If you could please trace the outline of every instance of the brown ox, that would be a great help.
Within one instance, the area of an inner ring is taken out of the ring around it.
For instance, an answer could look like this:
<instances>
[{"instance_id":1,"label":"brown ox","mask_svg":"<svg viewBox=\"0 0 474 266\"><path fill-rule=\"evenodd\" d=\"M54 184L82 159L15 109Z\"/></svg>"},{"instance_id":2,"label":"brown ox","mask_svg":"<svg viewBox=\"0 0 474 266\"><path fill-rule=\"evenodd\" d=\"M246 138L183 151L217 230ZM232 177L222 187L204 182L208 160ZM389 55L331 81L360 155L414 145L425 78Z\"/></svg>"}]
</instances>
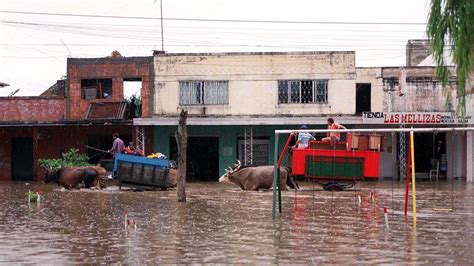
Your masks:
<instances>
[{"instance_id":1,"label":"brown ox","mask_svg":"<svg viewBox=\"0 0 474 266\"><path fill-rule=\"evenodd\" d=\"M46 171L44 181L45 183L54 182L63 187L69 190L74 189L78 189L82 182L85 188L97 187L102 188L106 186L99 180L106 176L106 171L103 167L97 166L88 166L86 167L64 167L57 169L45 169Z\"/></svg>"},{"instance_id":2,"label":"brown ox","mask_svg":"<svg viewBox=\"0 0 474 266\"><path fill-rule=\"evenodd\" d=\"M265 166L249 167L241 167L241 162L237 159L237 164L227 169L225 174L219 178L219 182L230 182L234 183L239 186L243 190L251 190L255 191L261 189L270 189L273 184L273 174L274 166L270 165ZM282 190L287 190L287 185L294 189L298 186L294 183L291 178L289 169L285 167L280 167L280 174L281 178Z\"/></svg>"}]
</instances>

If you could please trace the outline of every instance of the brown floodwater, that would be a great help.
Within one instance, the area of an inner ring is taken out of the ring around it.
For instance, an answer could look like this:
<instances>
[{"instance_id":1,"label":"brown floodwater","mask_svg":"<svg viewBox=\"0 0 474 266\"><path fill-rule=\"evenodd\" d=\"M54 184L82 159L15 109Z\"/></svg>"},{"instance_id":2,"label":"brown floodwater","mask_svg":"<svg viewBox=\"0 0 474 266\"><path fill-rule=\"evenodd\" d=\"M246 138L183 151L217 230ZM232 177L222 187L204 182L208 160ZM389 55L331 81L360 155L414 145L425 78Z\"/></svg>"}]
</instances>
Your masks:
<instances>
[{"instance_id":1,"label":"brown floodwater","mask_svg":"<svg viewBox=\"0 0 474 266\"><path fill-rule=\"evenodd\" d=\"M397 263L474 264L474 258L474 194L473 186L456 180L452 182L441 182L435 186L428 182L417 182L417 225L413 226L411 214L406 218L403 214L404 183L388 181L360 183L355 190L340 192L327 192L310 183L304 183L300 192L282 192L283 212L273 223L271 218L272 204L272 191L248 192L229 184L211 183L189 183L187 187L187 203L178 203L175 190L147 192L119 191L117 187L110 187L104 191L64 191L53 185L45 185L40 183L0 182L0 263L38 263L42 264L85 263L122 263L126 264L159 263L281 263L285 264L330 263ZM39 185L45 197L44 202L27 204L25 192ZM124 229L124 211L137 222L137 229ZM385 227L383 207L389 208L389 228ZM357 193L361 193L362 203L357 205ZM375 204L370 197L370 191L375 192ZM454 207L453 211L435 211Z\"/></svg>"}]
</instances>

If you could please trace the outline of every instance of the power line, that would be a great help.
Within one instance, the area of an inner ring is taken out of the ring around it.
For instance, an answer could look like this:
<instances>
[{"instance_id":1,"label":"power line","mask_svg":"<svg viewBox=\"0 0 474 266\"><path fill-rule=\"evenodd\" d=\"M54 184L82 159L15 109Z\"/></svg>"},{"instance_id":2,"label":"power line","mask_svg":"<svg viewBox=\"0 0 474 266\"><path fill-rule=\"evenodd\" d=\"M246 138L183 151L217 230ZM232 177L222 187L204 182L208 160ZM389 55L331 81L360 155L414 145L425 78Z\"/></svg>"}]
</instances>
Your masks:
<instances>
[{"instance_id":1,"label":"power line","mask_svg":"<svg viewBox=\"0 0 474 266\"><path fill-rule=\"evenodd\" d=\"M427 30L414 30L410 29L402 30L380 29L338 29L316 28L283 28L279 27L275 28L249 27L246 28L242 27L222 27L221 25L211 26L182 26L170 25L166 28L175 28L213 30L229 30L229 32L236 31L250 30L255 31L271 31L275 30L280 31L304 31L302 32L308 31L312 32L316 31L329 32L369 32L378 33L382 32L397 33L406 33L410 32L417 33L425 33ZM5 20L1 20L0 23L24 24L28 24L40 26L45 26L70 27L68 26L80 27L76 25L85 25L79 28L87 28L87 26L97 27L102 26L116 28L116 27L133 28L139 27L140 28L151 28L155 29L157 25L138 24L96 23L90 23L74 22L74 24L57 22L43 21L25 21Z\"/></svg>"},{"instance_id":2,"label":"power line","mask_svg":"<svg viewBox=\"0 0 474 266\"><path fill-rule=\"evenodd\" d=\"M211 22L219 22L242 23L267 23L290 24L323 24L346 25L394 25L417 26L424 26L427 24L424 22L369 22L351 21L353 22L345 21L306 21L284 20L255 20L233 19L214 19L192 18L183 18L170 17L166 18L162 18L163 20L174 21L188 21ZM101 15L83 14L61 13L33 12L18 11L0 10L0 13L31 15L57 16L76 17L108 18L109 19L126 19L149 20L158 20L161 18L153 17L127 16L111 16Z\"/></svg>"}]
</instances>

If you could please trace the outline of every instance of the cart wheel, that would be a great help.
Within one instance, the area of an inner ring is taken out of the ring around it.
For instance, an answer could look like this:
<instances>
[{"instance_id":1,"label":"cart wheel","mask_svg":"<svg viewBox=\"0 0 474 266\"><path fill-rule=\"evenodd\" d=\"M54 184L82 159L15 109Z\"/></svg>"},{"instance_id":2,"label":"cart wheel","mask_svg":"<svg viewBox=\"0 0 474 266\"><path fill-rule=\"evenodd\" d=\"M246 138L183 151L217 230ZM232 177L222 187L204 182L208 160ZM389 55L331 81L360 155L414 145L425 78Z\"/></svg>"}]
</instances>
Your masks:
<instances>
[{"instance_id":1,"label":"cart wheel","mask_svg":"<svg viewBox=\"0 0 474 266\"><path fill-rule=\"evenodd\" d=\"M344 189L344 188L341 184L335 183L331 183L333 182L329 183L322 184L324 190L329 191L343 191Z\"/></svg>"}]
</instances>

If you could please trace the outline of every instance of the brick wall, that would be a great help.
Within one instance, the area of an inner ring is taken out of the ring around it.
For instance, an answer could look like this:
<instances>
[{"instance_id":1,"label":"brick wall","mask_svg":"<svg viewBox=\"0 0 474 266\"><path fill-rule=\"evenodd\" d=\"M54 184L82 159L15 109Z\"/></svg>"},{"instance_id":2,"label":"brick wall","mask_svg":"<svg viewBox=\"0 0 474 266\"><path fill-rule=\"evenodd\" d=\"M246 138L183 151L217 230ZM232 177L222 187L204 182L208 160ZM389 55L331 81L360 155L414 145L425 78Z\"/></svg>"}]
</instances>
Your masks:
<instances>
[{"instance_id":1,"label":"brick wall","mask_svg":"<svg viewBox=\"0 0 474 266\"><path fill-rule=\"evenodd\" d=\"M67 65L67 69L69 84L69 93L70 97L68 102L70 107L68 118L72 120L78 120L83 119L91 102L118 102L124 99L123 85L124 79L131 78L140 78L142 83L142 88L141 92L143 105L142 108L142 116L148 116L150 91L151 82L150 74L152 74L152 57L119 57L117 58L101 58L79 59L69 58ZM112 79L112 97L107 99L81 99L81 79L99 79L104 78L108 78Z\"/></svg>"},{"instance_id":2,"label":"brick wall","mask_svg":"<svg viewBox=\"0 0 474 266\"><path fill-rule=\"evenodd\" d=\"M59 126L55 127L37 127L38 131L43 133L38 137L36 158L34 158L35 165L38 159L59 158L63 152L73 148L79 149L80 153L87 153L86 145L88 145L88 135L103 135L110 136L110 146L112 146L112 134L116 132L122 135L131 135L133 130L131 126ZM8 128L0 128L0 181L11 180L11 148L11 142L12 138L23 137L33 137L34 127L10 127ZM44 175L44 171L39 167L34 179L41 180Z\"/></svg>"},{"instance_id":3,"label":"brick wall","mask_svg":"<svg viewBox=\"0 0 474 266\"><path fill-rule=\"evenodd\" d=\"M33 121L56 121L64 119L66 102L64 98L51 98L29 97L0 97L0 121L4 122L15 121L20 121L24 122Z\"/></svg>"}]
</instances>

